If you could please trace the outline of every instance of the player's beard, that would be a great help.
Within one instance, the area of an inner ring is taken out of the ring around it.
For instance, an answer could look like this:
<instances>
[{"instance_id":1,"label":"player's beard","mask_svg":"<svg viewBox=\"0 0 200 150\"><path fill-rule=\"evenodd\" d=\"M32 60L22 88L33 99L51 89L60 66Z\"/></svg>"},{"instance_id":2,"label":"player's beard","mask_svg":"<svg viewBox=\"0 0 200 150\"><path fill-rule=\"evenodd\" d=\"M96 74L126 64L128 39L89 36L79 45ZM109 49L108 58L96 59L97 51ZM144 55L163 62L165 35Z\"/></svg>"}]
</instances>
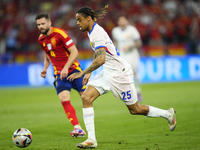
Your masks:
<instances>
[{"instance_id":1,"label":"player's beard","mask_svg":"<svg viewBox=\"0 0 200 150\"><path fill-rule=\"evenodd\" d=\"M50 28L47 28L43 33L40 29L40 33L46 35Z\"/></svg>"}]
</instances>

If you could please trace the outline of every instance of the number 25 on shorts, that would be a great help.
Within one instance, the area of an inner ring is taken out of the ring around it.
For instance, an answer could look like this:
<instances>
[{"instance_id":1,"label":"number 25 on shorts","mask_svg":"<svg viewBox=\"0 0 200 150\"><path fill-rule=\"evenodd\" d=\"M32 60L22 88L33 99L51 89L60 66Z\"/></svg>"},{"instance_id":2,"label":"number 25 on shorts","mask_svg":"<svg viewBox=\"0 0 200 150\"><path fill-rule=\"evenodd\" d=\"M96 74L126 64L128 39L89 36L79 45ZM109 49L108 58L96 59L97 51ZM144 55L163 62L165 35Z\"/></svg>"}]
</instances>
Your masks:
<instances>
[{"instance_id":1,"label":"number 25 on shorts","mask_svg":"<svg viewBox=\"0 0 200 150\"><path fill-rule=\"evenodd\" d=\"M122 94L122 98L125 102L127 99L131 99L131 95L130 91L126 91L128 92L124 92L120 93Z\"/></svg>"}]
</instances>

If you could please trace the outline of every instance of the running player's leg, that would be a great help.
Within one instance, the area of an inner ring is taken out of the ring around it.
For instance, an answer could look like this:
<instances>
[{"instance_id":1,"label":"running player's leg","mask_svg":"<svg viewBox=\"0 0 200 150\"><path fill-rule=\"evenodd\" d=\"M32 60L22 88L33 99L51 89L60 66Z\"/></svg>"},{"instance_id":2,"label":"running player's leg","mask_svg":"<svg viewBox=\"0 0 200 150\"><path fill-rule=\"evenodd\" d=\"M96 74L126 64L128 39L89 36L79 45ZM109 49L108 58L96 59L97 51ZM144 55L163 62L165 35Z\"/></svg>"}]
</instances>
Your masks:
<instances>
[{"instance_id":1,"label":"running player's leg","mask_svg":"<svg viewBox=\"0 0 200 150\"><path fill-rule=\"evenodd\" d=\"M56 89L57 93L58 96L62 105L66 115L68 118L70 122L74 127L75 128L80 128L81 130L81 127L80 127L78 119L76 115L76 112L73 106L71 105L70 100L71 83L71 82L65 79L61 80L60 79L60 75L56 75L58 76L55 76L55 80L54 85Z\"/></svg>"},{"instance_id":2,"label":"running player's leg","mask_svg":"<svg viewBox=\"0 0 200 150\"><path fill-rule=\"evenodd\" d=\"M100 73L91 80L89 81L88 86L84 92L81 96L83 104L83 115L84 121L88 135L88 139L85 141L81 143L78 143L77 146L81 148L92 148L97 147L97 142L95 134L94 117L93 101L99 96L108 92L111 90L111 86L109 82L107 81L103 71Z\"/></svg>"},{"instance_id":3,"label":"running player's leg","mask_svg":"<svg viewBox=\"0 0 200 150\"><path fill-rule=\"evenodd\" d=\"M88 133L88 139L85 141L81 143L78 143L77 146L81 148L93 148L97 147L97 143L95 133L94 119L94 115L93 102L100 94L93 86L88 85L87 89L84 92L81 96L83 104L83 117L86 129Z\"/></svg>"},{"instance_id":4,"label":"running player's leg","mask_svg":"<svg viewBox=\"0 0 200 150\"><path fill-rule=\"evenodd\" d=\"M76 79L71 82L72 88L79 92L80 97L81 96L86 88L86 85L83 85L83 77ZM85 135L86 134L84 130L82 129L80 125L75 125L74 127L74 131L73 129L70 134L74 137L80 137ZM74 70L74 71L69 74L69 75L75 72L80 72L82 71L80 67L78 67L78 68Z\"/></svg>"},{"instance_id":5,"label":"running player's leg","mask_svg":"<svg viewBox=\"0 0 200 150\"><path fill-rule=\"evenodd\" d=\"M168 109L170 110L165 110L151 106L138 104L138 102L135 102L137 103L131 105L127 105L128 108L131 114L136 115L145 115L147 117L161 117L167 119L167 122L168 120L170 130L173 131L175 129L176 125L175 110L172 108Z\"/></svg>"},{"instance_id":6,"label":"running player's leg","mask_svg":"<svg viewBox=\"0 0 200 150\"><path fill-rule=\"evenodd\" d=\"M113 95L120 99L124 101L124 102L127 106L131 114L136 115L144 115L148 117L162 117L168 120L170 130L174 130L176 126L175 110L172 108L168 109L170 110L165 110L151 106L138 104L137 97L137 92L134 84L130 79L130 83L128 84L124 84L119 82L121 81L115 82L113 82L112 85L114 85L112 89L113 93ZM132 77L130 74L129 79L133 78Z\"/></svg>"},{"instance_id":7,"label":"running player's leg","mask_svg":"<svg viewBox=\"0 0 200 150\"><path fill-rule=\"evenodd\" d=\"M131 114L136 115L144 115L148 117L162 117L168 119L170 115L170 114L167 110L163 110L158 108L146 105L138 104L138 102L135 102L137 103L131 105L127 105L128 108Z\"/></svg>"},{"instance_id":8,"label":"running player's leg","mask_svg":"<svg viewBox=\"0 0 200 150\"><path fill-rule=\"evenodd\" d=\"M73 106L71 105L70 100L70 91L66 90L63 91L58 94L58 96L61 102L64 109L65 113L67 116L71 124L75 127L81 126L79 124L78 118L77 120L76 112Z\"/></svg>"},{"instance_id":9,"label":"running player's leg","mask_svg":"<svg viewBox=\"0 0 200 150\"><path fill-rule=\"evenodd\" d=\"M136 89L133 82L132 84L131 82L130 86L131 90L130 89L131 98L126 101L124 101L128 108L131 114L136 115L144 115L148 117L162 117L168 120L170 130L173 131L175 129L176 125L175 110L172 108L168 109L170 110L165 110L151 106L147 105L138 104L138 102L136 96ZM129 87L125 85L125 89L129 88Z\"/></svg>"}]
</instances>

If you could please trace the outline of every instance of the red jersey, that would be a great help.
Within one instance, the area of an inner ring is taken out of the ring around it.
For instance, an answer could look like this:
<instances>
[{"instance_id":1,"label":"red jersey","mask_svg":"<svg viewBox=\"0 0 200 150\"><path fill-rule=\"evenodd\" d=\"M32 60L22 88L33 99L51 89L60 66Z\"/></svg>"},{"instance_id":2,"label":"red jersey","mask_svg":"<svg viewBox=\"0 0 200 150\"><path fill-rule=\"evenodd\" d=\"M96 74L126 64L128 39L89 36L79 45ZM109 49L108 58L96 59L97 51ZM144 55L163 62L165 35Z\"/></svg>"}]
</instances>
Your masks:
<instances>
[{"instance_id":1,"label":"red jersey","mask_svg":"<svg viewBox=\"0 0 200 150\"><path fill-rule=\"evenodd\" d=\"M73 41L72 40L67 33L67 32L62 29L59 28L51 27L52 31L50 35L48 36L41 34L38 39L39 44L40 44L49 57L53 65L55 75L60 74L60 73L67 62L69 57L70 53L67 49L74 45ZM79 63L76 59L75 61L70 68L69 67L68 73L72 72L73 70L77 68L78 70L80 64Z\"/></svg>"}]
</instances>

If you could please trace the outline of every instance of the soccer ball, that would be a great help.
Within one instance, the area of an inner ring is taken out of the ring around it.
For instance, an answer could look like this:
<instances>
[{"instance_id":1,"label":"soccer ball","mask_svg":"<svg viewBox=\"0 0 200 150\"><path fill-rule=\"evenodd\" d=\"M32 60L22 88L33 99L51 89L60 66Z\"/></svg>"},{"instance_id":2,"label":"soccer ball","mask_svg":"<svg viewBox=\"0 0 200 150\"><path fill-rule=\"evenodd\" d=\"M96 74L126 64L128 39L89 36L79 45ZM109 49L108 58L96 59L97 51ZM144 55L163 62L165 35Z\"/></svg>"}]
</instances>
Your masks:
<instances>
[{"instance_id":1,"label":"soccer ball","mask_svg":"<svg viewBox=\"0 0 200 150\"><path fill-rule=\"evenodd\" d=\"M32 135L30 131L28 129L24 128L20 128L16 130L13 134L12 139L14 144L18 147L22 148L26 147L30 145L32 141Z\"/></svg>"}]
</instances>

